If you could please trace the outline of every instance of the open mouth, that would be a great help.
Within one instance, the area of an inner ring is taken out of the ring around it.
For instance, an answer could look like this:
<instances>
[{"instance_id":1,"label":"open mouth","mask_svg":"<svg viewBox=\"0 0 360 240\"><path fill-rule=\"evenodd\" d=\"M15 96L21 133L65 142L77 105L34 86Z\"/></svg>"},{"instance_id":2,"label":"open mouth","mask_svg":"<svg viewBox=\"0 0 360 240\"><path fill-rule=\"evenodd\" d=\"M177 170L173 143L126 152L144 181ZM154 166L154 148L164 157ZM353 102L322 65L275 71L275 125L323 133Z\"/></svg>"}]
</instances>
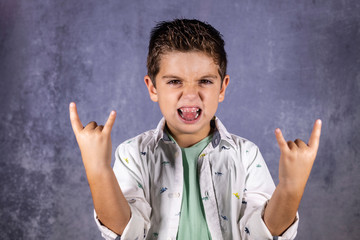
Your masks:
<instances>
[{"instance_id":1,"label":"open mouth","mask_svg":"<svg viewBox=\"0 0 360 240\"><path fill-rule=\"evenodd\" d=\"M201 114L201 109L197 107L183 107L178 109L179 116L184 120L188 122L194 121L198 119Z\"/></svg>"}]
</instances>

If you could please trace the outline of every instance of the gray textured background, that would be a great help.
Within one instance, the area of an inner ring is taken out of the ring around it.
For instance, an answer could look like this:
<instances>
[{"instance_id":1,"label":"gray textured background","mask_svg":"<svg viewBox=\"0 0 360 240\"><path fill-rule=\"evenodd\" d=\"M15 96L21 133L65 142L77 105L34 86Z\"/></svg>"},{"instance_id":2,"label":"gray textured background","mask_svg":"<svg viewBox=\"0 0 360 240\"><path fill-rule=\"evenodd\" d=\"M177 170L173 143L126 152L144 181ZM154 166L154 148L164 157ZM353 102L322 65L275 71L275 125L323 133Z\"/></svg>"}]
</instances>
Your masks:
<instances>
[{"instance_id":1,"label":"gray textured background","mask_svg":"<svg viewBox=\"0 0 360 240\"><path fill-rule=\"evenodd\" d=\"M227 46L231 84L224 103L220 104L217 114L231 132L249 139L259 146L275 180L277 179L279 152L273 132L276 127L282 128L287 139L308 139L314 120L320 117L323 121L323 132L319 152L300 207L300 225L297 239L360 239L360 177L359 173L360 117L360 2L355 0L331 1L229 1L142 1L78 0L74 1L36 0L1 0L0 5L0 144L0 239L100 239L92 215L92 201L80 155L69 121L68 105L71 100L77 102L83 124L93 120L103 123L112 109L117 110L118 115L113 132L113 148L126 139L156 126L161 117L157 105L149 100L143 81L149 32L156 22L180 17L197 18L207 21L223 33Z\"/></svg>"}]
</instances>

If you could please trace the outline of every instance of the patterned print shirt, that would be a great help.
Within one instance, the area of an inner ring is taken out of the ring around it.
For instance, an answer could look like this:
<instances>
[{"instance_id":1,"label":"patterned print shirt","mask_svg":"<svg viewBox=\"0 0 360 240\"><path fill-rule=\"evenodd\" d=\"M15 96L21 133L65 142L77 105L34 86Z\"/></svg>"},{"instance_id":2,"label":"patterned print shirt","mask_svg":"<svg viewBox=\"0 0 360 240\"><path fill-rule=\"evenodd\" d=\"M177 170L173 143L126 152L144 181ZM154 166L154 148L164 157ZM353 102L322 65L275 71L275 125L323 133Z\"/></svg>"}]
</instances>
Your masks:
<instances>
[{"instance_id":1,"label":"patterned print shirt","mask_svg":"<svg viewBox=\"0 0 360 240\"><path fill-rule=\"evenodd\" d=\"M219 119L215 118L210 122L214 130L212 141L201 153L198 160L198 172L200 189L207 223L212 239L245 239L294 239L297 233L298 221L298 214L294 223L280 236L272 236L262 218L265 207L275 188L273 181L263 158L257 146L248 140L228 133ZM103 238L108 239L136 240L145 239L176 239L179 223L181 208L183 185L183 169L181 148L171 140L164 130L166 121L162 119L156 129L148 131L119 145L115 154L115 161L113 169L118 182L130 206L131 212L131 218L121 237L102 225L94 213L95 220Z\"/></svg>"}]
</instances>

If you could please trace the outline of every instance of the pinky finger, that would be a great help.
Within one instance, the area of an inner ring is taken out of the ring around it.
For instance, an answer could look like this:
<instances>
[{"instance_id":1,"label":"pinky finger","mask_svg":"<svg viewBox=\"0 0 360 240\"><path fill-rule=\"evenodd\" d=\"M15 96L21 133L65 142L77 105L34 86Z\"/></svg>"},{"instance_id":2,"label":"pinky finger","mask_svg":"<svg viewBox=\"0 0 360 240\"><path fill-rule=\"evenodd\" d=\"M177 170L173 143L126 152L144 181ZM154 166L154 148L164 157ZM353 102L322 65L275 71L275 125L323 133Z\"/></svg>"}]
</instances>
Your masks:
<instances>
[{"instance_id":1,"label":"pinky finger","mask_svg":"<svg viewBox=\"0 0 360 240\"><path fill-rule=\"evenodd\" d=\"M320 139L321 131L322 121L319 119L315 121L313 129L308 143L309 146L315 148L313 149L318 149Z\"/></svg>"},{"instance_id":2,"label":"pinky finger","mask_svg":"<svg viewBox=\"0 0 360 240\"><path fill-rule=\"evenodd\" d=\"M77 112L77 108L75 103L73 102L71 102L69 106L70 119L73 130L75 134L75 135L79 132L84 128L81 122Z\"/></svg>"}]
</instances>

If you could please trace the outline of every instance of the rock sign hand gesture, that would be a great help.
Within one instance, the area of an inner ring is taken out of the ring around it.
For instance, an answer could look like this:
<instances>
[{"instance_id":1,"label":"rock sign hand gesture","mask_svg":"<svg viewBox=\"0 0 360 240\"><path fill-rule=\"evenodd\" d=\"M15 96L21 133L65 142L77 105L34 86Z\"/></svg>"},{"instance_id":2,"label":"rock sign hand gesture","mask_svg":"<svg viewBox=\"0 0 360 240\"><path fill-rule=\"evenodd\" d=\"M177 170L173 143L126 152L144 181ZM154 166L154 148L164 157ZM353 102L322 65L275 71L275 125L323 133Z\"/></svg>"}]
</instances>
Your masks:
<instances>
[{"instance_id":1,"label":"rock sign hand gesture","mask_svg":"<svg viewBox=\"0 0 360 240\"><path fill-rule=\"evenodd\" d=\"M295 141L288 141L287 143L282 134L281 130L277 128L275 131L276 138L281 152L279 166L279 182L286 185L290 184L292 189L304 189L309 176L318 151L319 144L321 132L321 120L317 120L314 124L312 132L308 142L308 144L297 138Z\"/></svg>"},{"instance_id":2,"label":"rock sign hand gesture","mask_svg":"<svg viewBox=\"0 0 360 240\"><path fill-rule=\"evenodd\" d=\"M308 144L299 139L292 141L286 141L283 136L281 130L277 128L275 131L275 135L280 149L279 174L279 182L270 200L265 209L264 218L265 223L273 236L279 236L293 223L308 179L318 150L321 132L321 120L317 119L314 125Z\"/></svg>"},{"instance_id":3,"label":"rock sign hand gesture","mask_svg":"<svg viewBox=\"0 0 360 240\"><path fill-rule=\"evenodd\" d=\"M116 233L121 235L126 226L129 221L131 214L129 205L122 192L111 167L112 144L111 141L111 131L115 121L116 116L116 112L112 111L107 121L104 126L100 125L92 121L84 127L82 124L78 115L75 103L70 103L69 109L70 115L70 121L80 149L82 158L90 188L97 217L101 222L104 225Z\"/></svg>"},{"instance_id":4,"label":"rock sign hand gesture","mask_svg":"<svg viewBox=\"0 0 360 240\"><path fill-rule=\"evenodd\" d=\"M111 156L112 152L111 135L111 131L115 121L116 116L116 112L112 111L109 116L105 125L97 125L97 123L93 121L88 124L84 127L83 126L78 115L77 110L75 103L71 103L69 111L70 111L70 118L72 127L81 152L81 154L86 171L92 171L101 168L107 167L111 167Z\"/></svg>"}]
</instances>

